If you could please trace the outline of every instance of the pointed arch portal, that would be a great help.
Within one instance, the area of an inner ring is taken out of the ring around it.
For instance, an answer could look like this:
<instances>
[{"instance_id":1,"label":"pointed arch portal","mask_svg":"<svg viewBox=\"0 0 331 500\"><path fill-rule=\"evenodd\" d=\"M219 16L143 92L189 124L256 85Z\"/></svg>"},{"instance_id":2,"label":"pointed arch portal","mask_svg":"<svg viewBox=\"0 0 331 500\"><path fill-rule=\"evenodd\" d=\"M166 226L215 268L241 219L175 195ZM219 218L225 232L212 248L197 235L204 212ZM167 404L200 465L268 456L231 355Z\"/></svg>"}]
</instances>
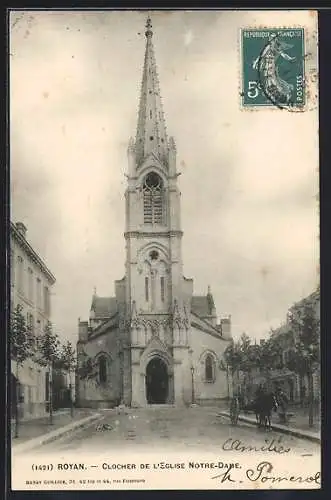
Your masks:
<instances>
[{"instance_id":1,"label":"pointed arch portal","mask_svg":"<svg viewBox=\"0 0 331 500\"><path fill-rule=\"evenodd\" d=\"M169 376L167 364L159 357L154 357L148 364L146 368L146 392L147 400L148 404L164 404L168 401L169 385Z\"/></svg>"}]
</instances>

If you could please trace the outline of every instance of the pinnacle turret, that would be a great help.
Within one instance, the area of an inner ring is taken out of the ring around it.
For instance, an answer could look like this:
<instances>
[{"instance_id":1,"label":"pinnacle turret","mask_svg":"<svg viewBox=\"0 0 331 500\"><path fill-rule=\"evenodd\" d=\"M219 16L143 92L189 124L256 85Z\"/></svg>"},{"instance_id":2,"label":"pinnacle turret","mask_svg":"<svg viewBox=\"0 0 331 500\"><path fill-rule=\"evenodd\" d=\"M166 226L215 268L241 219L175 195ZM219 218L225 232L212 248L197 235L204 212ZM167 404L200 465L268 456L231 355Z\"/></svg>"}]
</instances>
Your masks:
<instances>
[{"instance_id":1,"label":"pinnacle turret","mask_svg":"<svg viewBox=\"0 0 331 500\"><path fill-rule=\"evenodd\" d=\"M162 162L167 163L168 159L168 143L164 116L162 106L157 69L152 40L153 34L151 20L149 16L147 20L145 33L146 39L146 46L139 106L137 132L136 137L136 161L138 166L150 153L154 153Z\"/></svg>"}]
</instances>

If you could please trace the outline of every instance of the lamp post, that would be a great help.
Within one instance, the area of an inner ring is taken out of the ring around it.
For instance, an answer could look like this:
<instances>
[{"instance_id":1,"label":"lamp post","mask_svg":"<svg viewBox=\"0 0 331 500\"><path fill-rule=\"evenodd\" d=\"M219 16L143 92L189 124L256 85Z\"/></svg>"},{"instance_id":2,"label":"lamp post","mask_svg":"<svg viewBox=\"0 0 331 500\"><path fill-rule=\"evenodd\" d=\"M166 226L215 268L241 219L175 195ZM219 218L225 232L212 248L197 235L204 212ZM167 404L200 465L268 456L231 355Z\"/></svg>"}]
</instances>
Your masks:
<instances>
[{"instance_id":1,"label":"lamp post","mask_svg":"<svg viewBox=\"0 0 331 500\"><path fill-rule=\"evenodd\" d=\"M192 364L191 367L191 375L192 391L192 405L195 404L195 399L194 382L194 368Z\"/></svg>"}]
</instances>

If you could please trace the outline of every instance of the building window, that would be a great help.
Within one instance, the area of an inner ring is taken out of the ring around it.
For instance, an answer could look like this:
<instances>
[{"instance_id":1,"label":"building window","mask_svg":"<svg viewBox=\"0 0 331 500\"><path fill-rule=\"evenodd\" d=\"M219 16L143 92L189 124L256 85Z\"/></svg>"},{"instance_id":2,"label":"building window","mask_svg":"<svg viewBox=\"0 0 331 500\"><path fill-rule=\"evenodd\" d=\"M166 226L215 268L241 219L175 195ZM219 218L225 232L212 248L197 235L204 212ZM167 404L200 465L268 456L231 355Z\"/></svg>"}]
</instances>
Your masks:
<instances>
[{"instance_id":1,"label":"building window","mask_svg":"<svg viewBox=\"0 0 331 500\"><path fill-rule=\"evenodd\" d=\"M51 315L50 314L50 298L49 289L46 285L44 288L44 311L47 316Z\"/></svg>"},{"instance_id":2,"label":"building window","mask_svg":"<svg viewBox=\"0 0 331 500\"><path fill-rule=\"evenodd\" d=\"M163 277L160 278L161 290L161 301L164 302L165 298L165 278Z\"/></svg>"},{"instance_id":3,"label":"building window","mask_svg":"<svg viewBox=\"0 0 331 500\"><path fill-rule=\"evenodd\" d=\"M209 354L208 354L205 359L205 380L208 382L213 382L215 377L214 376L214 362L213 357Z\"/></svg>"},{"instance_id":4,"label":"building window","mask_svg":"<svg viewBox=\"0 0 331 500\"><path fill-rule=\"evenodd\" d=\"M18 266L18 267L17 286L19 291L23 293L24 279L24 263L22 257L18 256L17 260Z\"/></svg>"},{"instance_id":5,"label":"building window","mask_svg":"<svg viewBox=\"0 0 331 500\"><path fill-rule=\"evenodd\" d=\"M25 399L25 386L23 384L19 383L18 384L18 399L19 403L24 403Z\"/></svg>"},{"instance_id":6,"label":"building window","mask_svg":"<svg viewBox=\"0 0 331 500\"><path fill-rule=\"evenodd\" d=\"M150 110L150 119L152 119L152 110Z\"/></svg>"},{"instance_id":7,"label":"building window","mask_svg":"<svg viewBox=\"0 0 331 500\"><path fill-rule=\"evenodd\" d=\"M145 277L145 299L147 303L149 300L149 281L148 277Z\"/></svg>"},{"instance_id":8,"label":"building window","mask_svg":"<svg viewBox=\"0 0 331 500\"><path fill-rule=\"evenodd\" d=\"M288 350L284 350L283 353L283 363L285 366L289 363L290 359L290 351Z\"/></svg>"},{"instance_id":9,"label":"building window","mask_svg":"<svg viewBox=\"0 0 331 500\"><path fill-rule=\"evenodd\" d=\"M37 292L37 305L40 309L41 305L41 282L40 278L37 278L36 283L37 289L36 294Z\"/></svg>"},{"instance_id":10,"label":"building window","mask_svg":"<svg viewBox=\"0 0 331 500\"><path fill-rule=\"evenodd\" d=\"M28 402L27 400L28 406L28 411L31 415L33 412L33 388L32 386L28 386L28 392L27 396Z\"/></svg>"},{"instance_id":11,"label":"building window","mask_svg":"<svg viewBox=\"0 0 331 500\"><path fill-rule=\"evenodd\" d=\"M146 176L144 183L143 189L144 211L144 224L162 224L163 222L164 203L163 196L163 185L162 180L156 173L152 172Z\"/></svg>"},{"instance_id":12,"label":"building window","mask_svg":"<svg viewBox=\"0 0 331 500\"><path fill-rule=\"evenodd\" d=\"M48 402L49 400L49 396L50 394L49 389L50 381L49 372L46 372L45 375L45 401Z\"/></svg>"},{"instance_id":13,"label":"building window","mask_svg":"<svg viewBox=\"0 0 331 500\"><path fill-rule=\"evenodd\" d=\"M28 297L30 301L33 301L33 272L31 268L29 266L28 271Z\"/></svg>"},{"instance_id":14,"label":"building window","mask_svg":"<svg viewBox=\"0 0 331 500\"><path fill-rule=\"evenodd\" d=\"M29 331L33 336L35 332L34 317L31 313L28 313L27 316L27 326Z\"/></svg>"},{"instance_id":15,"label":"building window","mask_svg":"<svg viewBox=\"0 0 331 500\"><path fill-rule=\"evenodd\" d=\"M103 384L107 382L107 361L105 356L100 356L99 361L98 359L99 371L99 381L102 385Z\"/></svg>"}]
</instances>

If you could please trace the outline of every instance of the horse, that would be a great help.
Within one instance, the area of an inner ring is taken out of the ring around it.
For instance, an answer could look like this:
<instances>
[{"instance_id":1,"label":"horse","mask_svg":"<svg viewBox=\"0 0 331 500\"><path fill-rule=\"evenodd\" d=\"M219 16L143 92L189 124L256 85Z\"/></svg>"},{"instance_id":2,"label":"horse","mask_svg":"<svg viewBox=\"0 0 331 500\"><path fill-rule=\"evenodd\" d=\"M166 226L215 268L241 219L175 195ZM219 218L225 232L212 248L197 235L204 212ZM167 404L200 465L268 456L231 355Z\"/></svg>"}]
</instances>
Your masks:
<instances>
[{"instance_id":1,"label":"horse","mask_svg":"<svg viewBox=\"0 0 331 500\"><path fill-rule=\"evenodd\" d=\"M271 420L272 410L277 410L278 406L277 401L275 397L272 393L265 393L260 395L259 399L256 406L256 414L258 422L258 427L262 427L266 430L271 430Z\"/></svg>"}]
</instances>

